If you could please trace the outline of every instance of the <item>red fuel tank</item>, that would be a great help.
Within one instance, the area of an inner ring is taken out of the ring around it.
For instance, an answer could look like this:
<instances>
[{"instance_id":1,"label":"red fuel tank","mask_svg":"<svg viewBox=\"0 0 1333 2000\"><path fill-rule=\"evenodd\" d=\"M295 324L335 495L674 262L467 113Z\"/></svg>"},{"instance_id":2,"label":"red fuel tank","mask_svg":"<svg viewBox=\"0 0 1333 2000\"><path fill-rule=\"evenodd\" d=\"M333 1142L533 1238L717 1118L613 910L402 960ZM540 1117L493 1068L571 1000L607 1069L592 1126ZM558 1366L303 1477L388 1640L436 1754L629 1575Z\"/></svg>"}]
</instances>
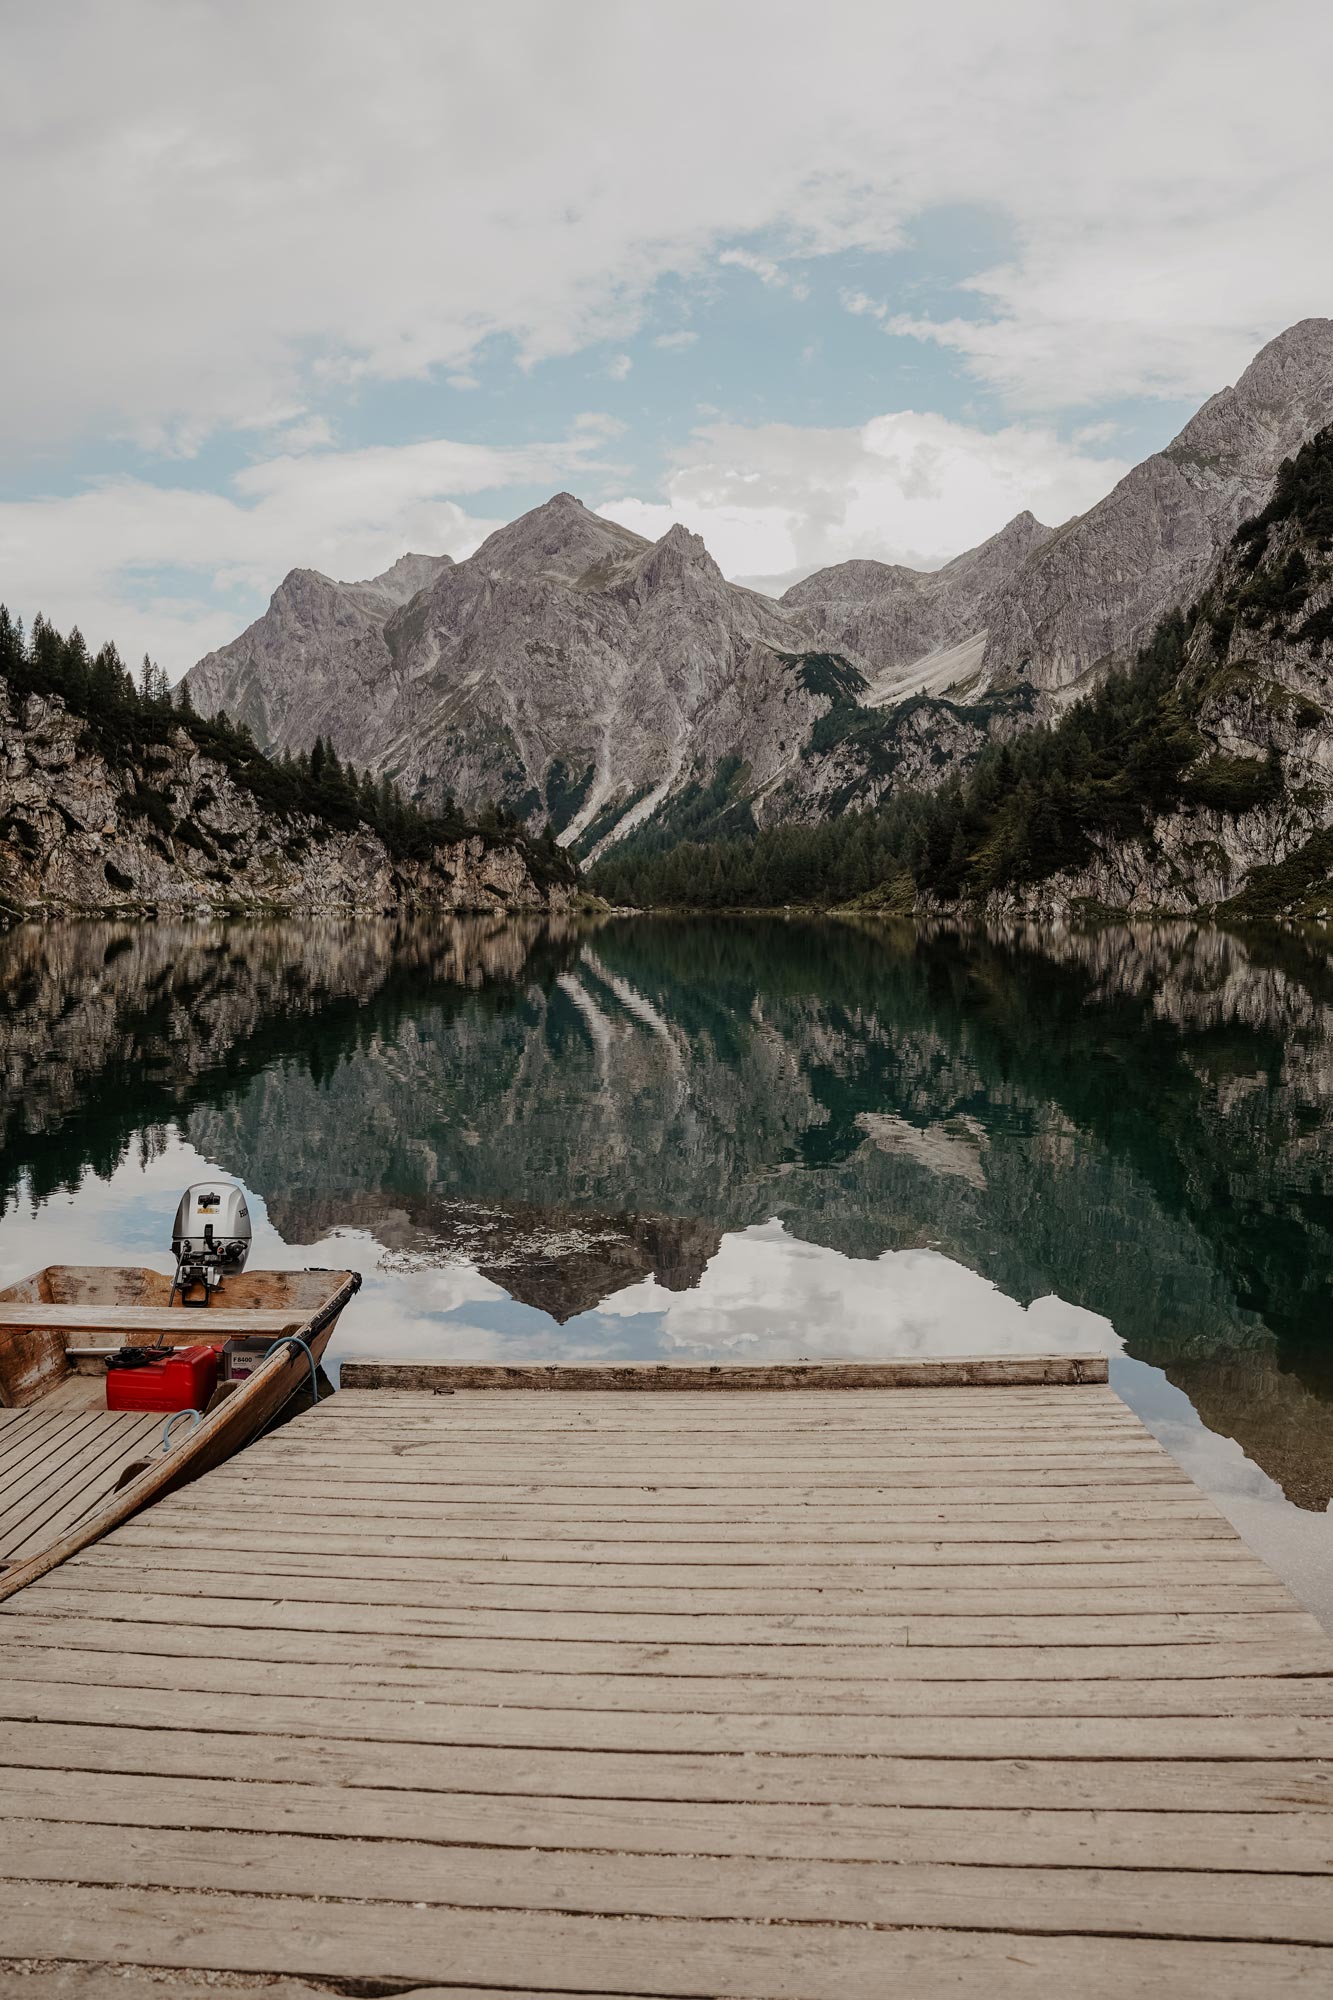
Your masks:
<instances>
[{"instance_id":1,"label":"red fuel tank","mask_svg":"<svg viewBox=\"0 0 1333 2000\"><path fill-rule=\"evenodd\" d=\"M109 1364L106 1379L106 1398L108 1410L151 1411L203 1410L216 1387L219 1365L219 1347L203 1344L181 1349L164 1350L161 1356L141 1365L126 1367Z\"/></svg>"}]
</instances>

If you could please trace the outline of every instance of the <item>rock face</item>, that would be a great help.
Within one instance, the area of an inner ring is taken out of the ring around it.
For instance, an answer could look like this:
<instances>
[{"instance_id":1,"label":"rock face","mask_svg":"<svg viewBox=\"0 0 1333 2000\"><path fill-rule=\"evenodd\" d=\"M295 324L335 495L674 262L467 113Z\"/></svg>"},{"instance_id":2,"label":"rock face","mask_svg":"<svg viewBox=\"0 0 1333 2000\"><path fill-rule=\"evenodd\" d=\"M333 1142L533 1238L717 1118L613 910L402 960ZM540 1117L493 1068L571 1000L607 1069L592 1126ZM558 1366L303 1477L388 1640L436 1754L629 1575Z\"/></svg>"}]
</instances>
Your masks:
<instances>
[{"instance_id":1,"label":"rock face","mask_svg":"<svg viewBox=\"0 0 1333 2000\"><path fill-rule=\"evenodd\" d=\"M467 911L560 909L573 897L570 883L539 880L528 848L511 838L473 833L420 859L396 858L367 826L343 831L308 816L274 817L220 764L204 756L186 728L168 722L148 762L113 771L60 699L32 694L17 702L0 681L0 917L113 911L205 916L219 909L386 910L409 906ZM144 797L153 799L156 817L143 814Z\"/></svg>"},{"instance_id":2,"label":"rock face","mask_svg":"<svg viewBox=\"0 0 1333 2000\"><path fill-rule=\"evenodd\" d=\"M886 700L901 692L903 681L922 669L928 657L950 651L984 631L991 599L1012 580L1029 557L1051 539L1052 532L1025 510L992 538L932 573L868 561L854 561L818 571L786 592L780 603L797 614L820 642L851 654L870 679L873 699ZM958 685L957 664L944 684Z\"/></svg>"},{"instance_id":3,"label":"rock face","mask_svg":"<svg viewBox=\"0 0 1333 2000\"><path fill-rule=\"evenodd\" d=\"M376 579L341 584L313 570L293 569L274 593L267 612L226 648L205 656L191 671L189 682L196 706L206 715L222 710L251 729L257 741L270 750L308 748L319 735L329 736L345 755L347 714L363 714L369 725L393 703L394 677L382 634L389 618L452 564L450 558L408 553Z\"/></svg>"},{"instance_id":4,"label":"rock face","mask_svg":"<svg viewBox=\"0 0 1333 2000\"><path fill-rule=\"evenodd\" d=\"M1069 694L1092 669L1130 659L1165 612L1190 600L1242 519L1262 506L1283 460L1333 419L1333 320L1302 320L1263 348L1235 385L1212 397L1166 449L1138 465L1103 501L1053 534L997 593L987 608L984 664L992 679L1023 673L1035 687L1057 697Z\"/></svg>"},{"instance_id":5,"label":"rock face","mask_svg":"<svg viewBox=\"0 0 1333 2000\"><path fill-rule=\"evenodd\" d=\"M1195 594L1239 521L1263 503L1281 462L1333 416L1333 320L1305 320L1266 346L1234 386L1213 397L1167 449L1136 468L1097 507L1053 532L1024 512L988 541L931 574L865 560L816 572L775 602L726 582L699 539L678 525L653 545L562 494L496 533L465 563L412 555L369 583L339 584L309 571L293 571L249 631L191 670L190 692L205 714L223 708L271 749L307 747L321 733L358 765L389 772L430 808L448 791L467 808L498 799L534 828L547 822L591 855L652 818L663 833L703 832L872 804L897 785L937 785L966 765L992 736L1052 714L1105 665L1130 659L1162 613ZM825 724L833 707L884 714L851 732Z\"/></svg>"},{"instance_id":6,"label":"rock face","mask_svg":"<svg viewBox=\"0 0 1333 2000\"><path fill-rule=\"evenodd\" d=\"M491 536L467 562L445 567L379 625L361 597L349 607L345 587L295 572L250 633L193 669L189 684L197 707L240 715L270 748L301 744L327 732L342 755L391 773L428 805L448 791L466 807L499 798L535 826L550 819L568 841L639 823L669 795L712 780L720 764L744 771L743 788L761 789L789 763L832 698L827 666L815 662L804 629L768 599L727 583L699 539L678 525L653 544L591 512L570 494L562 494Z\"/></svg>"},{"instance_id":7,"label":"rock face","mask_svg":"<svg viewBox=\"0 0 1333 2000\"><path fill-rule=\"evenodd\" d=\"M1183 802L1154 815L1137 836L1098 837L1084 866L987 901L991 914L1007 918L1033 912L1065 919L1090 905L1119 912L1190 915L1206 910L1247 918L1296 917L1325 921L1333 912L1333 499L1333 433L1333 427L1315 437L1281 479L1271 504L1232 540L1191 612L1176 698L1202 744L1186 774Z\"/></svg>"}]
</instances>

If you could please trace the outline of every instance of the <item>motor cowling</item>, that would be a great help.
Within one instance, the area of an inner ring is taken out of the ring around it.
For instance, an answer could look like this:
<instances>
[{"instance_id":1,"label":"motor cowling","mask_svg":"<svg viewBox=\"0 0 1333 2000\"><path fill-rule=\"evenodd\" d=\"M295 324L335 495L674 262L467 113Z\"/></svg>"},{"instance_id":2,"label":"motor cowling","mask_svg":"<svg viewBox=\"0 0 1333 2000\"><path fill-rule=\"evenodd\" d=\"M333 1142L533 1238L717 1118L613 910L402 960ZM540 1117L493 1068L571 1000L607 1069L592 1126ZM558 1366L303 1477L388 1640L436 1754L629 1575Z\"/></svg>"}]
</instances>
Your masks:
<instances>
[{"instance_id":1,"label":"motor cowling","mask_svg":"<svg viewBox=\"0 0 1333 2000\"><path fill-rule=\"evenodd\" d=\"M235 1183L211 1179L191 1185L180 1198L173 1229L172 1248L178 1264L172 1292L179 1290L186 1301L204 1303L229 1274L239 1274L246 1266L252 1242L252 1228L244 1191ZM203 1299L191 1299L202 1289Z\"/></svg>"}]
</instances>

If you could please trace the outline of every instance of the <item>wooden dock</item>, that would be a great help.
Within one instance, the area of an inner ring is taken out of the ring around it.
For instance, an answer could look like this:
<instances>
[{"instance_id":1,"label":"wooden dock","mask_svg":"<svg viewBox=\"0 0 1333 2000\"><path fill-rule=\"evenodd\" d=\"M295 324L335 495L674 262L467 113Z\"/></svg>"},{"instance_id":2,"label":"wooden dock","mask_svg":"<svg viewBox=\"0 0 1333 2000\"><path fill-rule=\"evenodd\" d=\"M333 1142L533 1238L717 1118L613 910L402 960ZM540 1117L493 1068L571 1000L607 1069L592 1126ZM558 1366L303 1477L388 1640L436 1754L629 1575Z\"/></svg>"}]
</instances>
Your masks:
<instances>
[{"instance_id":1,"label":"wooden dock","mask_svg":"<svg viewBox=\"0 0 1333 2000\"><path fill-rule=\"evenodd\" d=\"M767 2000L1253 2000L1333 1993L1333 1645L1108 1388L1076 1386L680 1390L355 1388L339 1394L24 1590L0 1611L0 1993L41 2000L123 2000L133 1994L679 1996Z\"/></svg>"}]
</instances>

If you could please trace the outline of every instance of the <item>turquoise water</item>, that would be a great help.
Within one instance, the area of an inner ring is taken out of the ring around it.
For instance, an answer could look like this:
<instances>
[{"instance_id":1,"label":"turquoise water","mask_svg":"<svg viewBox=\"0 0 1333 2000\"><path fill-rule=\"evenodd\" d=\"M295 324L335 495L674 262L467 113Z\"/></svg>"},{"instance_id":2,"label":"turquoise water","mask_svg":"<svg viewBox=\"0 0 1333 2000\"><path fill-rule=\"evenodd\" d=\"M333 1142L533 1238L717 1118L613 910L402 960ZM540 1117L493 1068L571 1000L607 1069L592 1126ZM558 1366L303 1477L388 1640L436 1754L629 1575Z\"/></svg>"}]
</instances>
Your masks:
<instances>
[{"instance_id":1,"label":"turquoise water","mask_svg":"<svg viewBox=\"0 0 1333 2000\"><path fill-rule=\"evenodd\" d=\"M153 1261L163 1268L177 1192L200 1172L223 1170L247 1185L259 1218L255 1264L351 1263L366 1287L339 1327L328 1365L351 1353L505 1359L776 1358L1105 1349L1119 1387L1263 1553L1333 1620L1333 1351L1327 1313L1333 1262L1333 969L1323 948L1169 926L1010 940L808 921L615 921L582 929L481 921L403 925L370 920L253 925L71 925L18 931L0 942L0 1283L49 1262Z\"/></svg>"}]
</instances>

